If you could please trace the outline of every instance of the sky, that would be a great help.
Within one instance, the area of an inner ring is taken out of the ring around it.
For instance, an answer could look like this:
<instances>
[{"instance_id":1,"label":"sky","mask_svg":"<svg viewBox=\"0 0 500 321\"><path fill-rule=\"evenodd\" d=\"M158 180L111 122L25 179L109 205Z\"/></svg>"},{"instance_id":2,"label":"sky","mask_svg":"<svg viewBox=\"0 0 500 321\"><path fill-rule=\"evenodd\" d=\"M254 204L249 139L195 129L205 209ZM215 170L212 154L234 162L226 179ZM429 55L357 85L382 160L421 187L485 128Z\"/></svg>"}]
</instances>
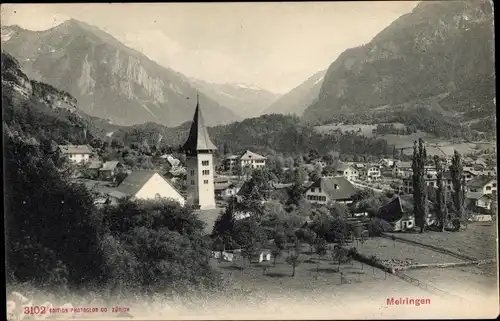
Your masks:
<instances>
[{"instance_id":1,"label":"sky","mask_svg":"<svg viewBox=\"0 0 500 321\"><path fill-rule=\"evenodd\" d=\"M218 3L183 3L73 4L1 4L1 25L17 25L28 30L46 30L71 18L83 21L101 28L129 46L142 52L160 64L171 68L188 76L215 83L243 83L256 86L278 93L284 93L292 89L320 70L325 70L346 49L367 43L379 32L400 16L411 11L417 3L408 1L379 1L363 2L354 1L350 2L320 2Z\"/></svg>"}]
</instances>

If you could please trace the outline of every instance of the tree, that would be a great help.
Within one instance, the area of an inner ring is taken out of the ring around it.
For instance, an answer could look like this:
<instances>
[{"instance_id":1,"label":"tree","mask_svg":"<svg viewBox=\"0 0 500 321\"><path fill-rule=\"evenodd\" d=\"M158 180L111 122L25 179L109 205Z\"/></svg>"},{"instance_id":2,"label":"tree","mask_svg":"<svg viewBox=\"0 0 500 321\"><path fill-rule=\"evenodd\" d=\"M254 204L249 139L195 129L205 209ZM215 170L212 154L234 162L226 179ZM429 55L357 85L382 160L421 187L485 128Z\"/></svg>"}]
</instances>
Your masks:
<instances>
[{"instance_id":1,"label":"tree","mask_svg":"<svg viewBox=\"0 0 500 321\"><path fill-rule=\"evenodd\" d=\"M463 217L465 196L465 184L463 172L463 166L460 154L455 149L452 159L452 163L450 166L450 171L453 189L452 194L453 203L456 216L459 220Z\"/></svg>"},{"instance_id":2,"label":"tree","mask_svg":"<svg viewBox=\"0 0 500 321\"><path fill-rule=\"evenodd\" d=\"M319 267L321 258L323 258L327 253L328 248L327 245L326 241L323 239L316 239L315 250L315 251L318 256L317 269L317 273L319 273Z\"/></svg>"},{"instance_id":3,"label":"tree","mask_svg":"<svg viewBox=\"0 0 500 321\"><path fill-rule=\"evenodd\" d=\"M212 237L219 239L224 249L233 249L234 243L233 236L235 232L234 208L230 204L225 211L221 213L215 222L212 233Z\"/></svg>"},{"instance_id":4,"label":"tree","mask_svg":"<svg viewBox=\"0 0 500 321\"><path fill-rule=\"evenodd\" d=\"M425 226L427 214L427 197L425 179L424 177L425 173L425 165L427 158L426 150L424 145L424 141L420 138L418 141L418 146L415 140L414 147L412 163L412 168L413 172L412 177L413 187L414 193L413 193L415 205L415 213L416 223L420 229L420 233L423 233Z\"/></svg>"},{"instance_id":5,"label":"tree","mask_svg":"<svg viewBox=\"0 0 500 321\"><path fill-rule=\"evenodd\" d=\"M297 266L301 263L300 261L299 254L297 253L292 253L286 258L286 262L290 265L291 265L293 269L292 273L292 277L296 276L295 275L296 267Z\"/></svg>"},{"instance_id":6,"label":"tree","mask_svg":"<svg viewBox=\"0 0 500 321\"><path fill-rule=\"evenodd\" d=\"M315 232L309 229L305 228L301 228L295 232L296 235L298 240L308 243L310 246L312 252L313 245L315 244L315 243L317 236Z\"/></svg>"},{"instance_id":7,"label":"tree","mask_svg":"<svg viewBox=\"0 0 500 321\"><path fill-rule=\"evenodd\" d=\"M437 179L436 202L436 214L439 226L442 232L444 230L446 223L445 221L447 216L446 197L446 191L444 187L443 176L443 167L440 159L436 154L434 158L435 167L437 172Z\"/></svg>"}]
</instances>

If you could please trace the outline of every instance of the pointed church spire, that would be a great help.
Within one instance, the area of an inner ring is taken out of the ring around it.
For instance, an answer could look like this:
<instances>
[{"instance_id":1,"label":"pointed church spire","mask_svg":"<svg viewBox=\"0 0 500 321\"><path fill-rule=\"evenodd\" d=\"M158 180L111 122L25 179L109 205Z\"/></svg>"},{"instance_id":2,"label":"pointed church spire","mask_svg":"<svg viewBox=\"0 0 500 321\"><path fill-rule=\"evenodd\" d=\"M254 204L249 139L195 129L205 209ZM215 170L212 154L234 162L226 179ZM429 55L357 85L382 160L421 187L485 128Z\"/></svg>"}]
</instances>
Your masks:
<instances>
[{"instance_id":1,"label":"pointed church spire","mask_svg":"<svg viewBox=\"0 0 500 321\"><path fill-rule=\"evenodd\" d=\"M197 103L193 119L187 140L183 146L183 150L191 153L202 150L211 151L217 150L217 147L214 145L209 136L208 131L205 125L201 110L199 103L199 95L197 91Z\"/></svg>"}]
</instances>

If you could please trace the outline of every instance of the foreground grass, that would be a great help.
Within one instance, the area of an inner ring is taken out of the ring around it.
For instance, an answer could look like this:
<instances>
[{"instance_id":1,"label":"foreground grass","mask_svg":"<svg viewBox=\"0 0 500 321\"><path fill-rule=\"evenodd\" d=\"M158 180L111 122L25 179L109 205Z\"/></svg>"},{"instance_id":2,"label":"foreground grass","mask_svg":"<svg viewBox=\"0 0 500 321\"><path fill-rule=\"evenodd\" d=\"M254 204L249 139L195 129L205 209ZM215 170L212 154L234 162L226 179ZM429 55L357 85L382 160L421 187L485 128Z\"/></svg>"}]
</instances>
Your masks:
<instances>
[{"instance_id":1,"label":"foreground grass","mask_svg":"<svg viewBox=\"0 0 500 321\"><path fill-rule=\"evenodd\" d=\"M423 233L386 233L410 240L450 250L470 256L479 259L492 259L496 258L497 248L497 230L495 222L475 222L469 224L466 230L458 232L439 232L427 231Z\"/></svg>"}]
</instances>

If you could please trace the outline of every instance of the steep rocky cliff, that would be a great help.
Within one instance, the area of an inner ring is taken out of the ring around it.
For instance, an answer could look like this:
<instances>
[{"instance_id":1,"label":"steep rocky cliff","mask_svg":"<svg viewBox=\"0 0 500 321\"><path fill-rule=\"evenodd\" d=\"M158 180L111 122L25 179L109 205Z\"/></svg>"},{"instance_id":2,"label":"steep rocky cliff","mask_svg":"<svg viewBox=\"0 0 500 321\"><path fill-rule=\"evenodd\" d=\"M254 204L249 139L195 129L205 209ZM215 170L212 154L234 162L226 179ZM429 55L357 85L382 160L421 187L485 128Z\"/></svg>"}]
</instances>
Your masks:
<instances>
[{"instance_id":1,"label":"steep rocky cliff","mask_svg":"<svg viewBox=\"0 0 500 321\"><path fill-rule=\"evenodd\" d=\"M346 50L329 67L320 92L318 101L310 106L304 113L305 120L316 122L329 122L339 115L367 113L382 108L400 107L404 104L411 107L413 101L436 97L436 102L460 119L460 110L455 110L457 106L471 105L471 101L475 101L480 115L484 117L494 111L494 35L492 2L484 0L476 1L458 1L421 2L411 13L402 16L381 32L368 44ZM483 87L478 90L469 90L473 84ZM469 95L459 95L464 90L468 91Z\"/></svg>"},{"instance_id":2,"label":"steep rocky cliff","mask_svg":"<svg viewBox=\"0 0 500 321\"><path fill-rule=\"evenodd\" d=\"M2 90L9 92L14 99L19 102L26 101L32 99L41 103L52 109L64 109L73 112L77 111L77 100L69 94L63 91L61 91L49 85L37 81L31 80L27 77L21 69L19 62L9 54L2 51L1 56L2 80Z\"/></svg>"},{"instance_id":3,"label":"steep rocky cliff","mask_svg":"<svg viewBox=\"0 0 500 321\"><path fill-rule=\"evenodd\" d=\"M17 58L29 77L56 87L69 93L78 99L80 109L90 115L108 119L117 124L128 125L151 121L170 126L178 125L192 118L196 101L196 90L186 81L184 76L172 70L160 66L139 52L127 47L111 36L98 28L76 20L69 20L51 29L37 32L22 29L18 26L2 27L2 45L5 50ZM241 118L229 110L200 93L200 103L204 106L207 123L211 125L228 123Z\"/></svg>"}]
</instances>

